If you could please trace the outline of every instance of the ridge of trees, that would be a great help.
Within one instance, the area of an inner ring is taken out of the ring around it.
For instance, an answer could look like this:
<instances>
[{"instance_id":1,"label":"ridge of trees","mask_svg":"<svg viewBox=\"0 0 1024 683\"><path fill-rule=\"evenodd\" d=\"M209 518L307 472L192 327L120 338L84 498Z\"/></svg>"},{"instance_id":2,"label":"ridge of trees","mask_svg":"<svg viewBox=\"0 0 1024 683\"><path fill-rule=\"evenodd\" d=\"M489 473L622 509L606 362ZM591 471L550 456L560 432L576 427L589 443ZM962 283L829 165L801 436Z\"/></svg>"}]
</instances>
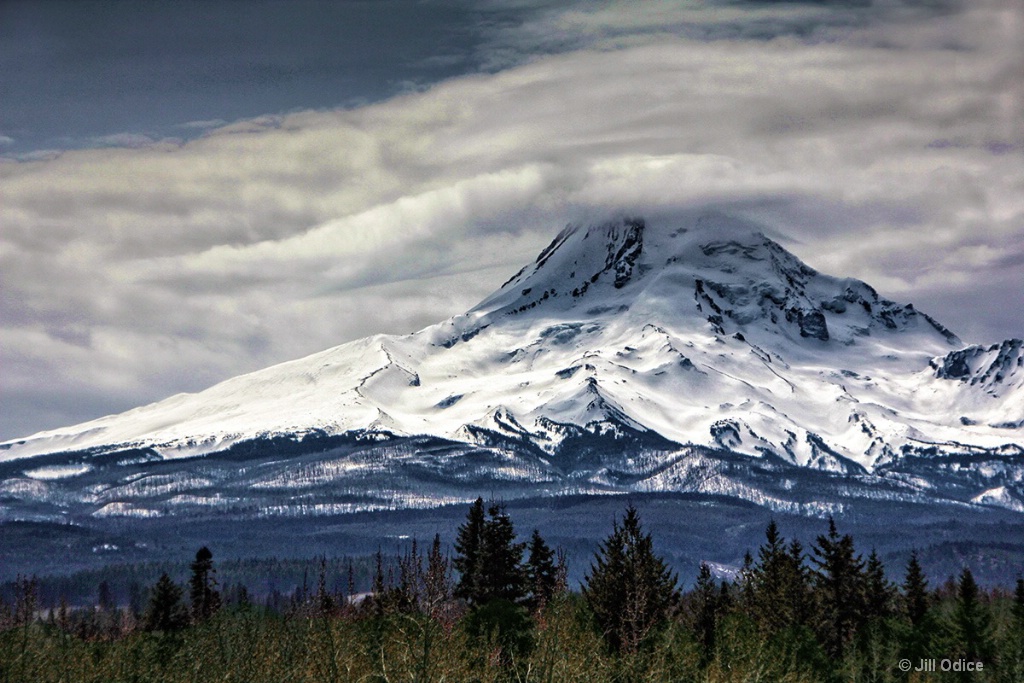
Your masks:
<instances>
[{"instance_id":1,"label":"ridge of trees","mask_svg":"<svg viewBox=\"0 0 1024 683\"><path fill-rule=\"evenodd\" d=\"M394 563L377 553L369 592L358 593L352 562L343 577L321 557L287 605L253 605L244 586L219 586L212 552L204 546L194 555L187 584L179 585L165 571L137 604L119 607L107 582L100 582L94 607L39 606L38 580L20 576L13 605L0 600L0 680L190 680L182 664L193 661L209 675L244 680L275 680L289 661L288 675L298 680L605 680L609 681L682 680L904 681L921 679L896 667L899 662L945 661L978 664L981 671L937 671L935 680L1024 681L1024 577L1011 588L982 589L966 567L954 580L932 587L914 551L895 581L874 549L865 557L832 519L807 550L797 539L786 539L774 520L768 523L763 540L735 575L717 573L711 563L702 562L693 587L684 591L631 504L598 547L578 592L569 590L564 552L550 547L537 529L521 541L505 506L479 498L469 508L450 552L436 534L425 550L416 539Z\"/></svg>"}]
</instances>

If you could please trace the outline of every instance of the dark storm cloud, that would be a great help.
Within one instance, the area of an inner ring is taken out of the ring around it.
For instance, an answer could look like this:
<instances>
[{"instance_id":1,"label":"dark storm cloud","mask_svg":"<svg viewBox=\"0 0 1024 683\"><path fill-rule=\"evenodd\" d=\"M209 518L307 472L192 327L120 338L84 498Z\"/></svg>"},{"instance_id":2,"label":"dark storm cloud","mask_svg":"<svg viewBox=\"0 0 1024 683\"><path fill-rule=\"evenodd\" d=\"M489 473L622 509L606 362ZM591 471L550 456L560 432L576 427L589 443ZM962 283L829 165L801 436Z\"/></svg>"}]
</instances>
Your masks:
<instances>
[{"instance_id":1,"label":"dark storm cloud","mask_svg":"<svg viewBox=\"0 0 1024 683\"><path fill-rule=\"evenodd\" d=\"M46 147L82 147L94 139L125 133L163 138L185 121L230 120L303 108L331 107L380 99L397 91L405 81L430 82L457 73L469 45L468 11L457 4L391 0L335 2L303 0L249 2L152 0L145 2L50 0L0 3L0 134L14 138L5 151L14 154ZM447 60L432 59L442 53Z\"/></svg>"}]
</instances>

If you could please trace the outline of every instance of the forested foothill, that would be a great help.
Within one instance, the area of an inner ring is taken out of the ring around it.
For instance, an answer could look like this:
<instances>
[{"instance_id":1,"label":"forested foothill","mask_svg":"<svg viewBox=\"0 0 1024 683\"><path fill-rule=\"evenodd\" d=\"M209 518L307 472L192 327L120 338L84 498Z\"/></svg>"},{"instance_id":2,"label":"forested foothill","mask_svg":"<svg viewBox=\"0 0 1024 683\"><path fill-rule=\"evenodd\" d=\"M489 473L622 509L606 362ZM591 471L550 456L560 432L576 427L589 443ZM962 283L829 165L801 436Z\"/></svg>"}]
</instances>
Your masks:
<instances>
[{"instance_id":1,"label":"forested foothill","mask_svg":"<svg viewBox=\"0 0 1024 683\"><path fill-rule=\"evenodd\" d=\"M101 578L87 604L54 594L54 584L26 575L7 585L0 601L0 681L622 681L1024 681L1024 578L1007 585L980 585L968 567L948 579L928 576L915 552L901 566L887 566L875 549L862 547L830 517L813 539L787 538L775 520L768 523L759 546L750 550L738 572L702 562L696 576L679 578L633 504L618 513L578 581L571 581L566 553L536 530L517 529L506 506L477 498L447 545L440 538L410 540L401 555L297 561L253 560L231 581L220 581L214 550L204 546L143 586L137 574L127 590ZM302 581L285 591L258 578L273 563Z\"/></svg>"}]
</instances>

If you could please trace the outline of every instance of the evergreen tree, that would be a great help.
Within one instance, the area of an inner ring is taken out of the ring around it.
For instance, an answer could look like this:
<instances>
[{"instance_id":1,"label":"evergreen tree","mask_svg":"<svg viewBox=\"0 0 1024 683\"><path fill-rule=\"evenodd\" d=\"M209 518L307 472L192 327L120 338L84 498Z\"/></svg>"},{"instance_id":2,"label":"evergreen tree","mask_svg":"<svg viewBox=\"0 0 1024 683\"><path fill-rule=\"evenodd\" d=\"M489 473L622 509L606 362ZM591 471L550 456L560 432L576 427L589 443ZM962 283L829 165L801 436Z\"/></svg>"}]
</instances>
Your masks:
<instances>
[{"instance_id":1,"label":"evergreen tree","mask_svg":"<svg viewBox=\"0 0 1024 683\"><path fill-rule=\"evenodd\" d=\"M917 558L916 550L911 552L911 554L907 567L903 588L903 609L912 627L916 629L924 626L929 609L929 595L927 578L924 573Z\"/></svg>"},{"instance_id":2,"label":"evergreen tree","mask_svg":"<svg viewBox=\"0 0 1024 683\"><path fill-rule=\"evenodd\" d=\"M755 607L755 599L754 586L755 582L754 567L754 561L751 553L748 549L744 554L743 562L735 580L737 592L737 601L741 612L748 615L753 614Z\"/></svg>"},{"instance_id":3,"label":"evergreen tree","mask_svg":"<svg viewBox=\"0 0 1024 683\"><path fill-rule=\"evenodd\" d=\"M212 616L220 607L221 601L219 592L215 589L216 583L212 559L212 552L205 546L197 551L195 558L191 565L192 574L190 580L191 617L194 622L200 622Z\"/></svg>"},{"instance_id":4,"label":"evergreen tree","mask_svg":"<svg viewBox=\"0 0 1024 683\"><path fill-rule=\"evenodd\" d=\"M912 551L906 570L905 578L902 587L902 612L909 626L902 640L902 656L915 663L931 654L931 644L936 632L934 619L930 610L931 598L927 579L918 560L916 551Z\"/></svg>"},{"instance_id":5,"label":"evergreen tree","mask_svg":"<svg viewBox=\"0 0 1024 683\"><path fill-rule=\"evenodd\" d=\"M812 560L816 567L814 583L818 609L817 622L819 638L826 651L833 660L840 660L862 624L864 612L864 588L863 563L860 557L855 554L853 540L849 535L839 536L833 519L830 516L828 535L819 535L812 549L814 556Z\"/></svg>"},{"instance_id":6,"label":"evergreen tree","mask_svg":"<svg viewBox=\"0 0 1024 683\"><path fill-rule=\"evenodd\" d=\"M701 648L701 664L706 668L714 658L716 634L721 606L721 599L720 590L716 585L709 566L702 561L693 595L693 605L692 626L698 642Z\"/></svg>"},{"instance_id":7,"label":"evergreen tree","mask_svg":"<svg viewBox=\"0 0 1024 683\"><path fill-rule=\"evenodd\" d=\"M810 569L806 566L804 547L797 539L790 542L787 567L787 580L785 584L787 589L787 602L790 606L791 625L809 625L813 619L814 605L813 596L811 592L812 577Z\"/></svg>"},{"instance_id":8,"label":"evergreen tree","mask_svg":"<svg viewBox=\"0 0 1024 683\"><path fill-rule=\"evenodd\" d=\"M452 563L461 575L455 590L455 596L467 600L471 605L478 606L492 600L500 599L515 603L524 600L528 587L522 560L525 544L515 542L515 532L511 519L501 504L491 504L485 517L482 497L478 498L469 511L466 522L459 527L455 545L456 555Z\"/></svg>"},{"instance_id":9,"label":"evergreen tree","mask_svg":"<svg viewBox=\"0 0 1024 683\"><path fill-rule=\"evenodd\" d=\"M895 587L886 577L883 563L873 548L865 568L865 618L869 621L875 621L887 619L895 614L896 591Z\"/></svg>"},{"instance_id":10,"label":"evergreen tree","mask_svg":"<svg viewBox=\"0 0 1024 683\"><path fill-rule=\"evenodd\" d=\"M168 633L179 630L187 626L189 618L188 610L183 602L183 589L173 582L167 573L163 573L153 588L149 604L144 618L143 629L151 632L155 631Z\"/></svg>"},{"instance_id":11,"label":"evergreen tree","mask_svg":"<svg viewBox=\"0 0 1024 683\"><path fill-rule=\"evenodd\" d=\"M548 603L556 592L558 580L558 568L555 562L555 554L548 546L536 528L533 532L528 548L529 552L525 570L528 588L531 594L530 603L532 608L537 609Z\"/></svg>"},{"instance_id":12,"label":"evergreen tree","mask_svg":"<svg viewBox=\"0 0 1024 683\"><path fill-rule=\"evenodd\" d=\"M999 659L999 664L1002 680L1018 682L1024 679L1024 578L1017 578L1011 610L1009 627L1006 631L1001 647Z\"/></svg>"},{"instance_id":13,"label":"evergreen tree","mask_svg":"<svg viewBox=\"0 0 1024 683\"><path fill-rule=\"evenodd\" d=\"M502 505L494 504L488 510L489 519L485 523L482 539L478 591L478 602L483 603L491 600L500 599L515 603L521 602L526 596L527 591L525 571L522 562L525 544L515 542L516 537L512 521Z\"/></svg>"},{"instance_id":14,"label":"evergreen tree","mask_svg":"<svg viewBox=\"0 0 1024 683\"><path fill-rule=\"evenodd\" d=\"M964 568L960 576L957 587L957 604L954 614L954 623L961 656L969 662L982 661L988 663L992 661L991 635L988 611L981 601L980 590L969 568Z\"/></svg>"},{"instance_id":15,"label":"evergreen tree","mask_svg":"<svg viewBox=\"0 0 1024 683\"><path fill-rule=\"evenodd\" d=\"M313 606L317 614L321 616L327 616L335 611L335 596L333 596L327 586L327 564L326 557L321 556L319 564L317 587Z\"/></svg>"},{"instance_id":16,"label":"evergreen tree","mask_svg":"<svg viewBox=\"0 0 1024 683\"><path fill-rule=\"evenodd\" d=\"M374 558L374 571L371 585L373 614L378 617L391 613L397 609L397 603L396 592L393 586L392 576L390 568L385 578L383 553L379 546Z\"/></svg>"},{"instance_id":17,"label":"evergreen tree","mask_svg":"<svg viewBox=\"0 0 1024 683\"><path fill-rule=\"evenodd\" d=\"M482 551L485 521L484 503L482 498L478 498L470 508L466 521L458 529L454 548L456 553L452 563L455 569L461 574L453 594L472 603L479 598L479 586L482 569Z\"/></svg>"},{"instance_id":18,"label":"evergreen tree","mask_svg":"<svg viewBox=\"0 0 1024 683\"><path fill-rule=\"evenodd\" d=\"M583 587L583 594L606 644L613 653L637 651L649 637L663 626L679 601L676 576L671 573L663 559L654 554L651 536L642 531L638 510L630 504L621 525L615 520L611 535L601 543Z\"/></svg>"},{"instance_id":19,"label":"evergreen tree","mask_svg":"<svg viewBox=\"0 0 1024 683\"><path fill-rule=\"evenodd\" d=\"M803 547L795 540L788 548L773 519L766 530L766 540L759 550L757 563L747 569L749 613L764 631L774 634L788 628L805 623L809 615L808 579L803 563Z\"/></svg>"}]
</instances>

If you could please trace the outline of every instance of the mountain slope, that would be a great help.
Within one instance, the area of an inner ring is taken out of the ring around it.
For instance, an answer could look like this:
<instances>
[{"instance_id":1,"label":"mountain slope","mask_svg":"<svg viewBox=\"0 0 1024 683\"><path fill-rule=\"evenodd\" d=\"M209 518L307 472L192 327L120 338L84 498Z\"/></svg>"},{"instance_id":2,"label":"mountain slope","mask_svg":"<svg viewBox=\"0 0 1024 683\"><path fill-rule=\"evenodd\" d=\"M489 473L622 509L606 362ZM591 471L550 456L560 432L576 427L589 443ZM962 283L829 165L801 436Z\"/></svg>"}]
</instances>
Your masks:
<instances>
[{"instance_id":1,"label":"mountain slope","mask_svg":"<svg viewBox=\"0 0 1024 683\"><path fill-rule=\"evenodd\" d=\"M537 258L471 311L407 336L374 336L121 414L0 445L3 470L26 491L58 480L67 491L103 457L133 451L154 462L236 451L248 444L344 439L348 449L387 443L437 476L437 491L459 498L457 478L443 457L423 457L433 447L481 460L474 476L520 482L524 491L611 490L701 490L757 499L784 500L763 481L754 488L723 471L723 462L775 471L778 467L856 477L864 491L908 488L926 496L930 484L912 481L921 468L945 467L962 456L964 479L979 468L991 472L991 458L1010 460L999 477L985 475L955 499L1013 508L1020 497L1024 397L1021 341L966 349L955 335L915 308L886 300L864 282L821 275L751 226L728 216L707 214L678 226L649 226L637 218L563 230Z\"/></svg>"}]
</instances>

